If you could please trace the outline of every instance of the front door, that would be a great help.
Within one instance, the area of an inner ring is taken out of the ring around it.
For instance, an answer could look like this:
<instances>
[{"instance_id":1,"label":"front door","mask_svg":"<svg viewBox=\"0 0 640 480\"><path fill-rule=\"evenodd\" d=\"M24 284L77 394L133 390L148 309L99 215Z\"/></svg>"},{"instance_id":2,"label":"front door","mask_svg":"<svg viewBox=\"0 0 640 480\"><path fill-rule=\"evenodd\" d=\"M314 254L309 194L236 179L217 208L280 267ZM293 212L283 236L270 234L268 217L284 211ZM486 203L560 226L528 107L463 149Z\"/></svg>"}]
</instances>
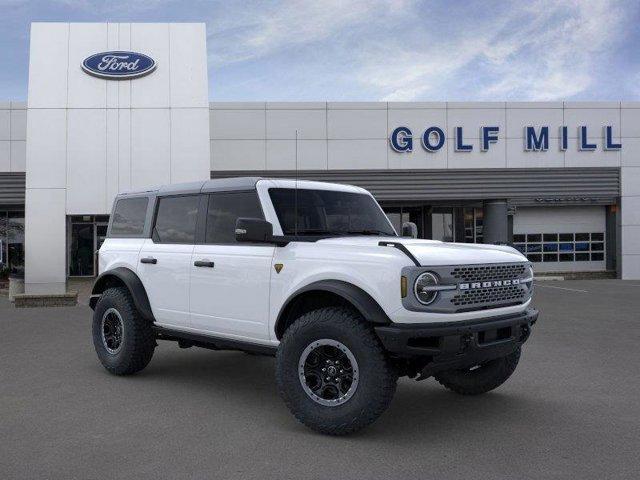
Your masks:
<instances>
[{"instance_id":1,"label":"front door","mask_svg":"<svg viewBox=\"0 0 640 480\"><path fill-rule=\"evenodd\" d=\"M154 226L151 239L146 239L139 253L137 272L147 292L152 310L157 323L164 326L183 328L189 327L189 280L191 260L195 241L199 201L199 195L183 195L159 198Z\"/></svg>"},{"instance_id":2,"label":"front door","mask_svg":"<svg viewBox=\"0 0 640 480\"><path fill-rule=\"evenodd\" d=\"M191 325L202 332L248 340L268 340L269 302L269 285L274 249L272 245L256 245L235 243L235 224L238 217L263 218L263 214L255 191L218 193L209 195L205 239L205 244L195 246L191 260L191 284L190 299Z\"/></svg>"}]
</instances>

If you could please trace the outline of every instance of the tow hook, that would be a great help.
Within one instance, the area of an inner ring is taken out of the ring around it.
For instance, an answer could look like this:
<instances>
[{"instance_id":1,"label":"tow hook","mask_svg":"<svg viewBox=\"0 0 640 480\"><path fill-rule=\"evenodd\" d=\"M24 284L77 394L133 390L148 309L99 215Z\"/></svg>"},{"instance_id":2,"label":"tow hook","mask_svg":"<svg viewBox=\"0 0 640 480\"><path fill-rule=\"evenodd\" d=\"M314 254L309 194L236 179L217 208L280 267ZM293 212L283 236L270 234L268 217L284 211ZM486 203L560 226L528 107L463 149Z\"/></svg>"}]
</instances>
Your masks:
<instances>
[{"instance_id":1,"label":"tow hook","mask_svg":"<svg viewBox=\"0 0 640 480\"><path fill-rule=\"evenodd\" d=\"M468 349L472 342L473 337L473 333L467 333L461 336L460 348L459 353L462 353Z\"/></svg>"}]
</instances>

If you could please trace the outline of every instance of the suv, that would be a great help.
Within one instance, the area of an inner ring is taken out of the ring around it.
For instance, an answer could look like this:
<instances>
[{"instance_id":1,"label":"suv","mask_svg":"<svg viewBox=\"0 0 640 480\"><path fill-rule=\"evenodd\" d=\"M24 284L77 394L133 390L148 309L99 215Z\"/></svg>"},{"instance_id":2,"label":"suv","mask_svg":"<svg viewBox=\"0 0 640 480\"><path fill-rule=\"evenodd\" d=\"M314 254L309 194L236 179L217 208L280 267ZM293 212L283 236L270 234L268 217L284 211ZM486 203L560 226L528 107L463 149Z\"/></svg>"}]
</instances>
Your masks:
<instances>
[{"instance_id":1,"label":"suv","mask_svg":"<svg viewBox=\"0 0 640 480\"><path fill-rule=\"evenodd\" d=\"M482 394L498 387L513 374L538 312L530 307L533 284L532 266L522 254L508 246L446 243L416 239L413 223L402 228L413 236L400 238L371 193L359 187L317 182L234 177L165 187L116 196L106 239L99 251L99 274L90 299L93 315L93 342L100 361L109 372L118 375L134 374L149 364L159 340L174 341L184 348L195 346L218 350L236 350L276 356L276 385L289 410L305 425L323 433L338 435L351 433L373 422L389 406L399 375L422 380L432 376L446 388L463 395Z\"/></svg>"}]
</instances>

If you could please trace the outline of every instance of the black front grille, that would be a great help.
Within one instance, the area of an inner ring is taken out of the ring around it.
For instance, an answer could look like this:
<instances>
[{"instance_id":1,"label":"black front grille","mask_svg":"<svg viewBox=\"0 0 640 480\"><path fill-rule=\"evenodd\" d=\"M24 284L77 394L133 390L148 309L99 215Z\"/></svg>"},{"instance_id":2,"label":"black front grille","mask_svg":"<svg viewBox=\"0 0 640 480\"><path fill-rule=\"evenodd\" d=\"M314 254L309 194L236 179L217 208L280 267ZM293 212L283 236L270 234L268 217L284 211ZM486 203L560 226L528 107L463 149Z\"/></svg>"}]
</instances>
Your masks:
<instances>
[{"instance_id":1,"label":"black front grille","mask_svg":"<svg viewBox=\"0 0 640 480\"><path fill-rule=\"evenodd\" d=\"M453 268L451 272L451 277L466 282L474 282L490 280L506 280L520 278L525 272L526 267L525 264L497 264L495 265L461 266Z\"/></svg>"},{"instance_id":2,"label":"black front grille","mask_svg":"<svg viewBox=\"0 0 640 480\"><path fill-rule=\"evenodd\" d=\"M527 293L520 285L511 285L507 286L501 286L481 288L467 291L463 293L456 295L449 301L457 307L481 306L479 305L488 304L497 306L505 304L521 303L526 300Z\"/></svg>"}]
</instances>

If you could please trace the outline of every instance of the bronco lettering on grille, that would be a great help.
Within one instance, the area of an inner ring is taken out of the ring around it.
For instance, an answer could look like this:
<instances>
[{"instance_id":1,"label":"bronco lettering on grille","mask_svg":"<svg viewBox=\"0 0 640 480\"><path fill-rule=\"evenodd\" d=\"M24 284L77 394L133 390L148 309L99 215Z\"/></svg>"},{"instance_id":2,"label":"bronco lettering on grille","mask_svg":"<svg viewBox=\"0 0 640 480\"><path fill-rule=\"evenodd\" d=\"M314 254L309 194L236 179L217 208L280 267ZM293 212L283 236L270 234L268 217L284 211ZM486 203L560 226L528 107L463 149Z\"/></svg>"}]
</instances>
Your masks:
<instances>
[{"instance_id":1,"label":"bronco lettering on grille","mask_svg":"<svg viewBox=\"0 0 640 480\"><path fill-rule=\"evenodd\" d=\"M466 283L459 283L459 290L469 290L485 288L498 287L516 285L520 284L520 279L510 279L508 280L498 280L478 282Z\"/></svg>"}]
</instances>

